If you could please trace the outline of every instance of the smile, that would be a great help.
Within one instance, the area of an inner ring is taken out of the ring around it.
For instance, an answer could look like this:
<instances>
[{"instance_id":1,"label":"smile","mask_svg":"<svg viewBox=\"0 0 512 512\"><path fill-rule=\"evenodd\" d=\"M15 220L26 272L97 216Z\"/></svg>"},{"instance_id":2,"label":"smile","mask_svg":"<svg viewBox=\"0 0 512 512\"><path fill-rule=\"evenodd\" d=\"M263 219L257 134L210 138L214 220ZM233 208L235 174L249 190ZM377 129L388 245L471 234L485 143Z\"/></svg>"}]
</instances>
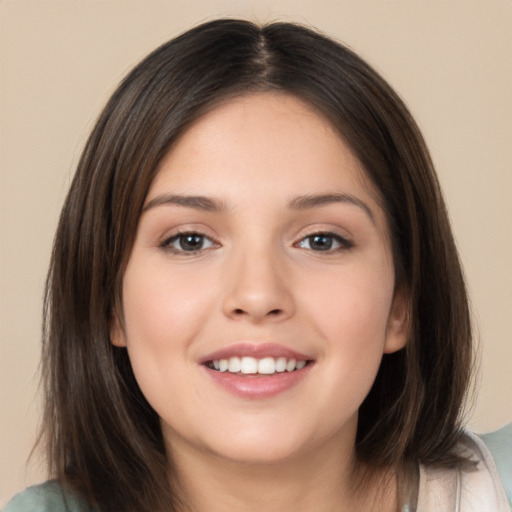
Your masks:
<instances>
[{"instance_id":1,"label":"smile","mask_svg":"<svg viewBox=\"0 0 512 512\"><path fill-rule=\"evenodd\" d=\"M254 357L245 356L243 357L233 357L213 360L206 363L209 368L222 372L227 372L242 375L253 375L257 374L264 375L272 375L276 373L291 372L304 368L308 361L306 360L298 360L294 358L278 357L264 357L259 359Z\"/></svg>"},{"instance_id":2,"label":"smile","mask_svg":"<svg viewBox=\"0 0 512 512\"><path fill-rule=\"evenodd\" d=\"M222 389L230 394L242 399L257 400L267 399L275 397L298 385L307 378L316 362L311 353L307 355L281 345L270 343L239 343L219 350L209 354L198 361L210 380Z\"/></svg>"}]
</instances>

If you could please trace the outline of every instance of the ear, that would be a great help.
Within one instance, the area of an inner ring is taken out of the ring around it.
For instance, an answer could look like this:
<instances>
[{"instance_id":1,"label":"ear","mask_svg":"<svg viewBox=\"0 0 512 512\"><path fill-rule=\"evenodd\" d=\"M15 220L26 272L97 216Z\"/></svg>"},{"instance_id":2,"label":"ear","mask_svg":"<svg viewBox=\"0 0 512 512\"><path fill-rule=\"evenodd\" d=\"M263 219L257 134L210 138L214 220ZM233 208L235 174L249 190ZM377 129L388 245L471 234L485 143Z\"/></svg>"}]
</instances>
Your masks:
<instances>
[{"instance_id":1,"label":"ear","mask_svg":"<svg viewBox=\"0 0 512 512\"><path fill-rule=\"evenodd\" d=\"M388 319L388 323L386 333L386 339L384 349L384 353L392 353L401 349L406 345L409 335L409 331L410 327L409 322L409 306L407 294L403 286L399 286L395 291L393 300Z\"/></svg>"},{"instance_id":2,"label":"ear","mask_svg":"<svg viewBox=\"0 0 512 512\"><path fill-rule=\"evenodd\" d=\"M125 332L121 322L117 313L112 313L110 320L110 341L114 346L121 347L127 347Z\"/></svg>"}]
</instances>

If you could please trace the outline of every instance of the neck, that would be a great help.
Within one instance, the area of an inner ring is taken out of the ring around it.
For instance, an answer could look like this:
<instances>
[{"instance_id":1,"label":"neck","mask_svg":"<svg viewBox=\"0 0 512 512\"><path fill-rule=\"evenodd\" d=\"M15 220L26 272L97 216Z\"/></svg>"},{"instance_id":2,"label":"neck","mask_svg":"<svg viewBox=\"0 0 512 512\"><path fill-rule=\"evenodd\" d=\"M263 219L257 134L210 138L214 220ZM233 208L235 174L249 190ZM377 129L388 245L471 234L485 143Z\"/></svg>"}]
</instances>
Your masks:
<instances>
[{"instance_id":1,"label":"neck","mask_svg":"<svg viewBox=\"0 0 512 512\"><path fill-rule=\"evenodd\" d=\"M175 485L180 489L186 504L179 512L225 512L232 509L241 512L309 512L319 510L323 512L354 512L375 510L394 512L396 508L396 483L390 472L375 474L371 477L355 464L355 452L344 452L335 446L329 446L324 450L313 450L283 461L267 463L242 463L224 459L211 453L197 451L193 448L174 450L173 459L179 480Z\"/></svg>"}]
</instances>

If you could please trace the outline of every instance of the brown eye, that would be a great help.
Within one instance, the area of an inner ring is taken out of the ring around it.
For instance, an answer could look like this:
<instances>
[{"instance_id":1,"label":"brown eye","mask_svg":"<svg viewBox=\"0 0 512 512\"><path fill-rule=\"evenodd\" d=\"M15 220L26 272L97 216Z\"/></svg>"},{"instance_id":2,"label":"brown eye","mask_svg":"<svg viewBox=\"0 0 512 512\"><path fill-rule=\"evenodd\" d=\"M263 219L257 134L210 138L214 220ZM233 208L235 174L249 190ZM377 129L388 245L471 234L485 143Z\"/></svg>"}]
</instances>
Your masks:
<instances>
[{"instance_id":1,"label":"brown eye","mask_svg":"<svg viewBox=\"0 0 512 512\"><path fill-rule=\"evenodd\" d=\"M203 248L204 238L203 236L196 234L185 234L187 235L182 235L178 237L177 241L180 249L186 251L195 251L199 250Z\"/></svg>"},{"instance_id":2,"label":"brown eye","mask_svg":"<svg viewBox=\"0 0 512 512\"><path fill-rule=\"evenodd\" d=\"M320 252L335 251L345 249L352 247L352 243L337 234L331 233L316 233L306 237L299 242L299 247L310 250Z\"/></svg>"},{"instance_id":3,"label":"brown eye","mask_svg":"<svg viewBox=\"0 0 512 512\"><path fill-rule=\"evenodd\" d=\"M194 253L214 246L214 242L209 238L199 233L189 232L191 233L180 233L166 240L162 245L163 248L171 250L174 252L185 252Z\"/></svg>"}]
</instances>

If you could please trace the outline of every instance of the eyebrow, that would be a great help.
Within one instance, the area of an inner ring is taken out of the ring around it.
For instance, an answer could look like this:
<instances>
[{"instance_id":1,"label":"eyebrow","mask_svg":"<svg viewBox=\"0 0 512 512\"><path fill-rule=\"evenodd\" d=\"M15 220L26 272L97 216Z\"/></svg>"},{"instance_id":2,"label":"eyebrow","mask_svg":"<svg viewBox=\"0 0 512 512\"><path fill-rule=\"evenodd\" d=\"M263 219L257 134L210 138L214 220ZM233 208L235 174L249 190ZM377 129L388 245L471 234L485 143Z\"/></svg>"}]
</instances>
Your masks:
<instances>
[{"instance_id":1,"label":"eyebrow","mask_svg":"<svg viewBox=\"0 0 512 512\"><path fill-rule=\"evenodd\" d=\"M228 210L227 206L222 200L204 196L193 196L181 195L163 194L151 199L142 209L143 213L158 206L165 205L175 205L210 212L223 212ZM368 216L373 223L375 223L375 219L372 211L368 205L359 199L349 194L341 193L327 193L329 194L306 195L297 196L288 202L288 208L295 210L305 210L329 205L335 203L347 203L361 208Z\"/></svg>"},{"instance_id":2,"label":"eyebrow","mask_svg":"<svg viewBox=\"0 0 512 512\"><path fill-rule=\"evenodd\" d=\"M216 199L203 196L195 196L175 195L166 194L157 196L148 202L143 208L142 212L144 212L155 207L163 205L175 205L211 212L222 212L227 210L225 203Z\"/></svg>"},{"instance_id":3,"label":"eyebrow","mask_svg":"<svg viewBox=\"0 0 512 512\"><path fill-rule=\"evenodd\" d=\"M330 194L307 195L303 195L296 197L289 202L289 208L296 210L303 210L320 207L335 203L346 203L351 204L360 208L367 214L373 223L375 223L375 219L372 210L367 204L356 197L349 194L341 193L328 193Z\"/></svg>"}]
</instances>

